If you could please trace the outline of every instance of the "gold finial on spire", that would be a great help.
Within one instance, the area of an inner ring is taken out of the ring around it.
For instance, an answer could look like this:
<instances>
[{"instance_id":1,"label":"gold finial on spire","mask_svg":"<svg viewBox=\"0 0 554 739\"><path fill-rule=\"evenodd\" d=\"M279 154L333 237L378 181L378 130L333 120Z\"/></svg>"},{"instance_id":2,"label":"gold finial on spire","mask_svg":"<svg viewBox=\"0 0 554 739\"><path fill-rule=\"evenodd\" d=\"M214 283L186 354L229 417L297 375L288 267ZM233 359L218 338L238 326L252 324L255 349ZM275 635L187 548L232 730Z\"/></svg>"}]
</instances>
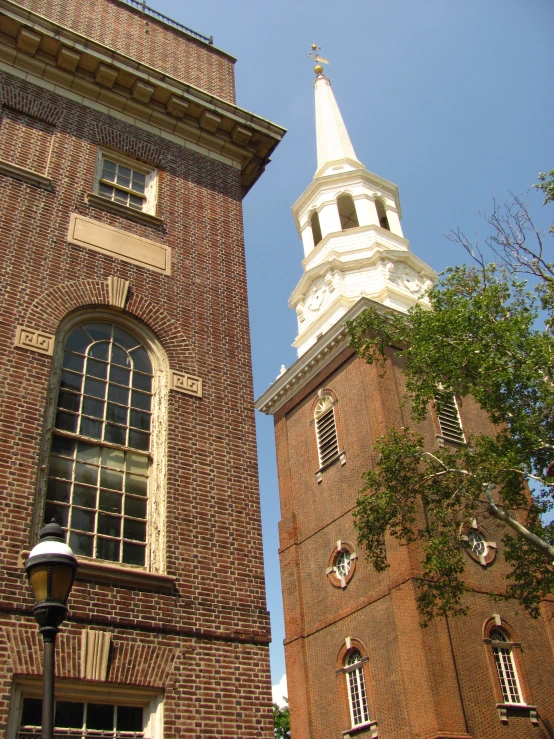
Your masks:
<instances>
[{"instance_id":1,"label":"gold finial on spire","mask_svg":"<svg viewBox=\"0 0 554 739\"><path fill-rule=\"evenodd\" d=\"M319 75L323 73L323 69L322 64L331 64L328 60L324 58L319 56L317 52L322 48L313 43L311 46L311 51L306 55L310 58L317 63L314 68L315 75Z\"/></svg>"}]
</instances>

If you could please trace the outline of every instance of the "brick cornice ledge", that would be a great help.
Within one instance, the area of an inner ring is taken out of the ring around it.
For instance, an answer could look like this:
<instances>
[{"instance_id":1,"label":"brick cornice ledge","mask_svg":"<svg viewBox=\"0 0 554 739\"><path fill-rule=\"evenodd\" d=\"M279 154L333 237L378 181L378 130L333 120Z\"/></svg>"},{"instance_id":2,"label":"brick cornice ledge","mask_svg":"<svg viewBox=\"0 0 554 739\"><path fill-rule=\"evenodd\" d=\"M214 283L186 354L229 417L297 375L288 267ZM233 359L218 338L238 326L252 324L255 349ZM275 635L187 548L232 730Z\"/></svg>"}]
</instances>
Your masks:
<instances>
[{"instance_id":1,"label":"brick cornice ledge","mask_svg":"<svg viewBox=\"0 0 554 739\"><path fill-rule=\"evenodd\" d=\"M5 160L0 159L0 174L11 177L18 180L49 190L53 190L52 180L48 177L27 169Z\"/></svg>"}]
</instances>

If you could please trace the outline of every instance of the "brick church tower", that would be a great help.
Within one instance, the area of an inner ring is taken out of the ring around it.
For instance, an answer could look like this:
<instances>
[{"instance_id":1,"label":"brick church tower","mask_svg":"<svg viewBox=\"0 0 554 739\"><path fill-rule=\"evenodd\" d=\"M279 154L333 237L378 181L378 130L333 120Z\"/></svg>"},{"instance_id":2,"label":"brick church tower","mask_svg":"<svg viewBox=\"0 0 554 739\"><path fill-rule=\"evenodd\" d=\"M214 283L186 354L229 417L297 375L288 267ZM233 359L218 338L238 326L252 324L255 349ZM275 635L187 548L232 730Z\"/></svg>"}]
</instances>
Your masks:
<instances>
[{"instance_id":1,"label":"brick church tower","mask_svg":"<svg viewBox=\"0 0 554 739\"><path fill-rule=\"evenodd\" d=\"M0 179L1 183L0 402L0 732L9 738L40 736L42 650L23 564L44 522L56 518L81 564L57 644L56 730L60 735L162 739L216 737L269 739L273 736L268 646L271 632L265 603L241 202L266 165L285 130L235 105L233 59L205 38L134 0L0 0Z\"/></svg>"},{"instance_id":2,"label":"brick church tower","mask_svg":"<svg viewBox=\"0 0 554 739\"><path fill-rule=\"evenodd\" d=\"M541 619L533 620L513 601L503 598L507 569L502 556L502 533L491 520L476 520L464 534L467 544L468 617L436 620L422 630L416 600L420 556L416 545L403 548L388 540L389 570L377 574L357 549L352 513L375 439L389 429L413 424L402 403L404 380L393 352L385 374L356 357L348 346L344 323L373 303L404 312L417 301L437 275L413 253L402 232L398 187L367 170L356 156L328 80L316 66L315 93L317 149L317 170L310 185L293 206L293 214L304 248L303 275L289 302L298 316L297 359L257 401L258 409L274 416L281 507L280 550L285 617L285 652L293 739L337 739L362 736L383 739L521 739L554 737L554 656L553 601L543 603ZM492 431L488 418L468 398L460 409L452 396L441 412L419 426L430 451L438 445L464 444L465 434Z\"/></svg>"}]
</instances>

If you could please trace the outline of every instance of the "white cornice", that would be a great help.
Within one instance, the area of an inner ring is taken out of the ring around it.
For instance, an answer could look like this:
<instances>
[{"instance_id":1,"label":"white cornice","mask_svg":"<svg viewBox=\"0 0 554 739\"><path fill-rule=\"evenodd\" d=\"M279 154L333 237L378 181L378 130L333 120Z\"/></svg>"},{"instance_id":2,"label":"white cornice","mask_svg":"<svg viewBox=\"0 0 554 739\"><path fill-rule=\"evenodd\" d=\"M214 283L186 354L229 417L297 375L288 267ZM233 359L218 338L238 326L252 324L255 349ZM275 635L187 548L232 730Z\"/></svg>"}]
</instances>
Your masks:
<instances>
[{"instance_id":1,"label":"white cornice","mask_svg":"<svg viewBox=\"0 0 554 739\"><path fill-rule=\"evenodd\" d=\"M341 321L331 328L258 398L255 403L255 408L266 414L271 415L278 411L281 407L313 378L326 364L337 356L348 344L348 334L344 324L348 320L355 319L365 308L374 307L384 311L392 309L362 296L355 304L343 317Z\"/></svg>"},{"instance_id":2,"label":"white cornice","mask_svg":"<svg viewBox=\"0 0 554 739\"><path fill-rule=\"evenodd\" d=\"M299 218L300 214L310 206L318 191L323 191L328 188L336 189L337 185L347 186L362 181L378 189L387 194L394 200L398 216L401 220L402 216L398 186L370 172L358 163L348 160L350 164L356 165L356 169L320 176L316 175L310 184L294 203L291 208L299 234L301 229Z\"/></svg>"},{"instance_id":3,"label":"white cornice","mask_svg":"<svg viewBox=\"0 0 554 739\"><path fill-rule=\"evenodd\" d=\"M0 16L3 37L0 46L1 67L9 71L12 66L19 77L22 71L26 79L72 99L80 98L83 104L150 130L155 130L176 143L190 142L196 150L212 152L214 156L242 170L243 190L245 194L263 171L273 151L286 132L283 128L220 98L126 56L26 9L9 0L0 0ZM61 49L76 61L72 70L62 61ZM105 83L98 73L100 67L114 77ZM21 29L26 29L27 43L21 35Z\"/></svg>"}]
</instances>

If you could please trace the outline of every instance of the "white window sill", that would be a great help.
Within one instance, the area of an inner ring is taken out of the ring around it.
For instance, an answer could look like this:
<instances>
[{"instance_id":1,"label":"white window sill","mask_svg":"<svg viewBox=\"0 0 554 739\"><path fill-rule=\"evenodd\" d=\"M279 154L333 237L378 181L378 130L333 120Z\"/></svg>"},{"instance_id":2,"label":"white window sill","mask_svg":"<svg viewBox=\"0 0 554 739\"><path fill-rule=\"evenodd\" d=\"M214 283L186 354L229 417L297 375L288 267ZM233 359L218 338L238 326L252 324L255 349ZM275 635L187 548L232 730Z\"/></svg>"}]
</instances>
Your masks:
<instances>
[{"instance_id":1,"label":"white window sill","mask_svg":"<svg viewBox=\"0 0 554 739\"><path fill-rule=\"evenodd\" d=\"M536 706L522 703L498 703L496 705L500 720L504 724L509 724L509 718L518 717L528 717L531 723L537 727L539 724Z\"/></svg>"},{"instance_id":2,"label":"white window sill","mask_svg":"<svg viewBox=\"0 0 554 739\"><path fill-rule=\"evenodd\" d=\"M76 574L76 581L89 581L116 586L131 587L143 590L149 590L160 593L175 594L175 577L163 574L151 572L139 567L129 566L86 558L78 557L79 567ZM24 550L20 555L20 560L23 567L29 555L29 551Z\"/></svg>"},{"instance_id":3,"label":"white window sill","mask_svg":"<svg viewBox=\"0 0 554 739\"><path fill-rule=\"evenodd\" d=\"M371 737L371 739L378 739L377 725L377 721L373 720L362 724L357 725L347 730L342 732L343 737L347 739L358 734L369 732L367 735Z\"/></svg>"},{"instance_id":4,"label":"white window sill","mask_svg":"<svg viewBox=\"0 0 554 739\"><path fill-rule=\"evenodd\" d=\"M161 218L146 212L134 209L130 207L101 196L95 193L85 193L85 200L87 205L108 211L124 217L133 220L149 225L160 227L164 227L164 222Z\"/></svg>"}]
</instances>

